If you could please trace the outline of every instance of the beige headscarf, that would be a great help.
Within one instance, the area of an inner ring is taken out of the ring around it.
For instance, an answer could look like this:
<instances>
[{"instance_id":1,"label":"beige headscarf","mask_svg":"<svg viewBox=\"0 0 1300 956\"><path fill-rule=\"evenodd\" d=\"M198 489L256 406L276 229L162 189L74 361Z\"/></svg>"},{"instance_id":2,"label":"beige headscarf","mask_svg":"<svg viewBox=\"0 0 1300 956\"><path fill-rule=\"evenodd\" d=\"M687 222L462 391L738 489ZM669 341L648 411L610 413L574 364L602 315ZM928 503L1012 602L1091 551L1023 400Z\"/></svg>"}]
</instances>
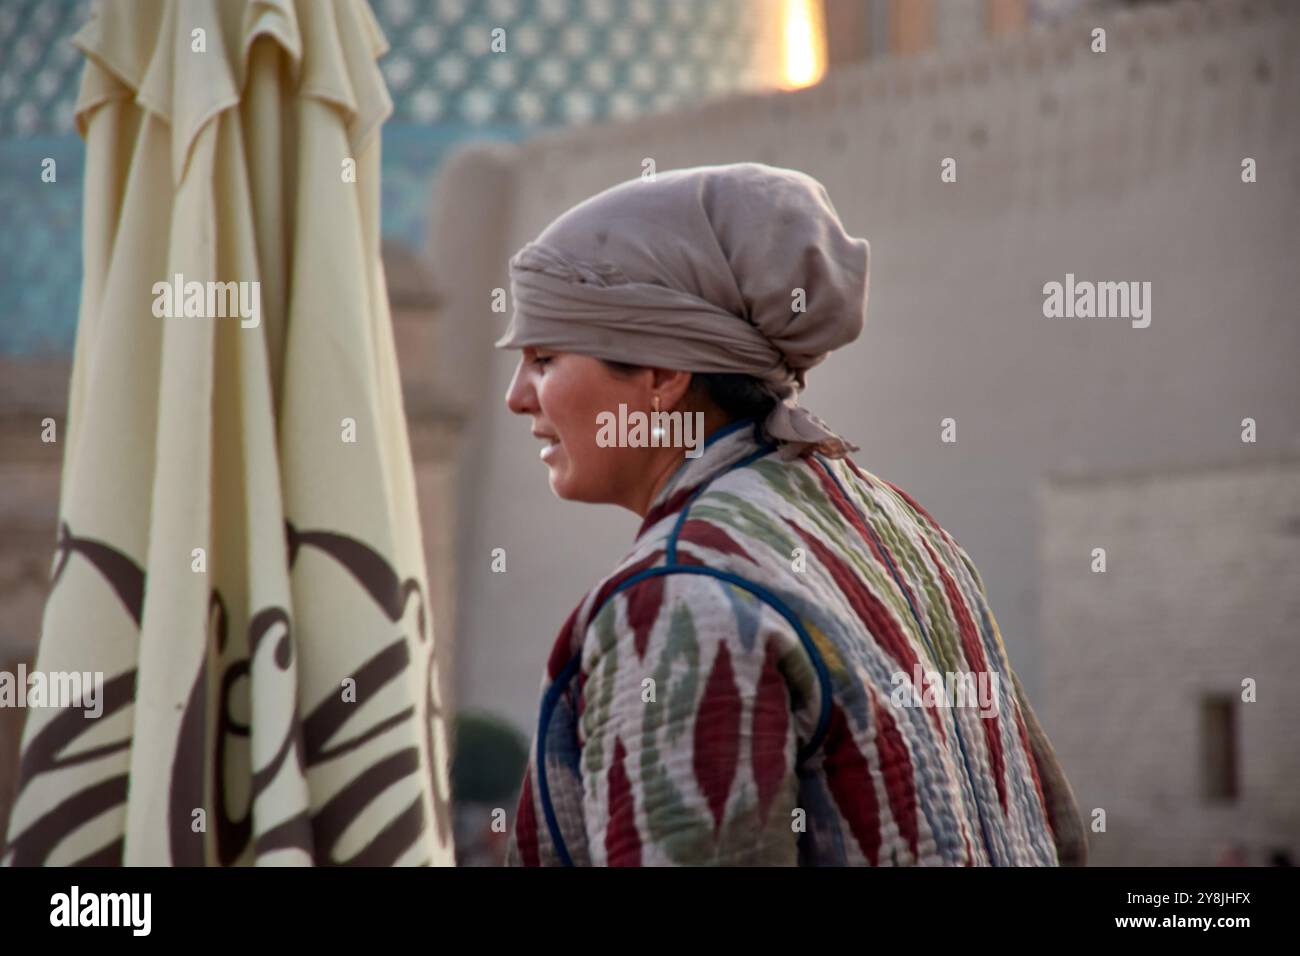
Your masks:
<instances>
[{"instance_id":1,"label":"beige headscarf","mask_svg":"<svg viewBox=\"0 0 1300 956\"><path fill-rule=\"evenodd\" d=\"M500 348L542 347L625 363L695 372L745 373L760 379L778 401L763 427L788 460L811 446L834 458L858 450L796 401L808 371L831 351L856 339L864 326L868 284L869 242L847 235L821 183L804 173L754 162L673 170L613 186L566 211L509 261L514 313L509 330L496 344Z\"/></svg>"}]
</instances>

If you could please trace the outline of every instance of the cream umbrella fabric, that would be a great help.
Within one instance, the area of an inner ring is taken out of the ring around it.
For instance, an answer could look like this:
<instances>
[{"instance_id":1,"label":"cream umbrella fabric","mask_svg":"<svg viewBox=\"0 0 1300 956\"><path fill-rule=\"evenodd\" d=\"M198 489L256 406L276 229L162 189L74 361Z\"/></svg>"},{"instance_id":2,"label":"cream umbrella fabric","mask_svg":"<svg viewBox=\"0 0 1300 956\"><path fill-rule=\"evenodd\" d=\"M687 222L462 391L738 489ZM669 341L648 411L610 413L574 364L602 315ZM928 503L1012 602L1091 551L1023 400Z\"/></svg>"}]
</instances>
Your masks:
<instances>
[{"instance_id":1,"label":"cream umbrella fabric","mask_svg":"<svg viewBox=\"0 0 1300 956\"><path fill-rule=\"evenodd\" d=\"M84 216L85 273L66 428L59 538L35 670L43 672L103 672L102 716L90 719L82 708L29 710L23 738L20 778L3 859L9 864L452 864L447 727L435 696L439 683L411 462L379 247L380 126L392 108L376 62L387 43L362 0L105 0L73 41L88 57L76 114L87 151ZM169 309L164 285L182 289Z\"/></svg>"}]
</instances>

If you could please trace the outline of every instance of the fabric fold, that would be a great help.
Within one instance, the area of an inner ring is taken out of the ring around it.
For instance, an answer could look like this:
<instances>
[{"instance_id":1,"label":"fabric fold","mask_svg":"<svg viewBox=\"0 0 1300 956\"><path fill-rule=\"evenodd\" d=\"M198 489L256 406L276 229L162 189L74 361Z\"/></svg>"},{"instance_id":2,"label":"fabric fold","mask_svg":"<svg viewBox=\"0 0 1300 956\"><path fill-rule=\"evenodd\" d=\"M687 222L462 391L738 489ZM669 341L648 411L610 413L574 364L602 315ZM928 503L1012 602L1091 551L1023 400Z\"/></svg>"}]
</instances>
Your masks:
<instances>
[{"instance_id":1,"label":"fabric fold","mask_svg":"<svg viewBox=\"0 0 1300 956\"><path fill-rule=\"evenodd\" d=\"M355 138L359 123L377 128L383 114L377 67L361 53L378 47L364 3L168 0L146 8L118 0L101 4L80 37L88 49L78 119L87 150L83 229L85 271L69 397L55 567L42 625L36 669L103 675L103 713L92 719L69 707L29 711L3 862L21 865L452 864L449 743L411 460L379 240L380 137ZM202 55L189 52L187 24L222 21ZM338 74L335 100L293 78ZM355 159L356 182L340 183L340 162ZM167 306L164 294L176 276L187 292ZM293 66L295 30L301 30L301 70Z\"/></svg>"},{"instance_id":2,"label":"fabric fold","mask_svg":"<svg viewBox=\"0 0 1300 956\"><path fill-rule=\"evenodd\" d=\"M376 60L390 48L368 4L322 0L303 18L291 0L250 0L234 3L217 0L188 0L183 5L166 0L139 0L131 6L112 2L97 2L88 21L71 41L89 60L75 108L77 128L85 137L89 113L112 97L128 96L172 127L172 183L179 183L201 129L222 111L238 105L247 85L253 45L262 38L272 40L285 54L296 93L326 101L343 113L354 157L392 112L392 103ZM196 50L196 30L202 30L202 50Z\"/></svg>"}]
</instances>

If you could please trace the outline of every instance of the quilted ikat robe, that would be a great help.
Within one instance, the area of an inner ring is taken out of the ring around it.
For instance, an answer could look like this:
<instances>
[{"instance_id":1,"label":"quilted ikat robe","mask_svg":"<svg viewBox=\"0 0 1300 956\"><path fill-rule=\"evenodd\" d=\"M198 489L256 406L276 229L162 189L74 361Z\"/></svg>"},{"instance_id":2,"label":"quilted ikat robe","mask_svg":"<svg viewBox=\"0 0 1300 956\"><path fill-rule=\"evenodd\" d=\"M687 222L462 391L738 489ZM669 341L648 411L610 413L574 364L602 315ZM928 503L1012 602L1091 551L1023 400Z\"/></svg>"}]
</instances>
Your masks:
<instances>
[{"instance_id":1,"label":"quilted ikat robe","mask_svg":"<svg viewBox=\"0 0 1300 956\"><path fill-rule=\"evenodd\" d=\"M540 714L508 849L507 865L1083 865L1087 836L1070 787L1012 669L978 571L958 543L903 491L854 465L813 455L784 463L751 422L739 422L712 435L701 458L687 460L659 493L627 558L586 596L561 629L543 678ZM925 691L928 673L982 676L993 696L979 705Z\"/></svg>"}]
</instances>

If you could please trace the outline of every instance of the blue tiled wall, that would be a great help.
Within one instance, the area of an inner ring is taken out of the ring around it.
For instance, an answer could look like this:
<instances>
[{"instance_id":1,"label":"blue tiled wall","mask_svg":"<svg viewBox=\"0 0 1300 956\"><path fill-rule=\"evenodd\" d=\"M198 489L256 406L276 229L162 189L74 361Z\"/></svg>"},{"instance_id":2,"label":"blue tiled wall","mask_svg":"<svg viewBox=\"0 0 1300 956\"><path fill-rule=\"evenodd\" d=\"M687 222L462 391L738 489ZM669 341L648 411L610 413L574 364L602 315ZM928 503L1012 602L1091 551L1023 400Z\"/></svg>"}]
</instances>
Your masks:
<instances>
[{"instance_id":1,"label":"blue tiled wall","mask_svg":"<svg viewBox=\"0 0 1300 956\"><path fill-rule=\"evenodd\" d=\"M396 108L384 130L383 233L416 246L423 244L431 178L447 151L472 138L520 139L541 128L638 114L753 85L752 54L756 27L751 0L373 0L372 5L392 48L381 62ZM79 300L83 145L74 131L72 111L81 76L81 54L67 42L89 15L88 0L0 0L0 352L18 357L71 351ZM58 183L40 182L41 160L57 159ZM492 28L505 27L506 53L489 53Z\"/></svg>"}]
</instances>

